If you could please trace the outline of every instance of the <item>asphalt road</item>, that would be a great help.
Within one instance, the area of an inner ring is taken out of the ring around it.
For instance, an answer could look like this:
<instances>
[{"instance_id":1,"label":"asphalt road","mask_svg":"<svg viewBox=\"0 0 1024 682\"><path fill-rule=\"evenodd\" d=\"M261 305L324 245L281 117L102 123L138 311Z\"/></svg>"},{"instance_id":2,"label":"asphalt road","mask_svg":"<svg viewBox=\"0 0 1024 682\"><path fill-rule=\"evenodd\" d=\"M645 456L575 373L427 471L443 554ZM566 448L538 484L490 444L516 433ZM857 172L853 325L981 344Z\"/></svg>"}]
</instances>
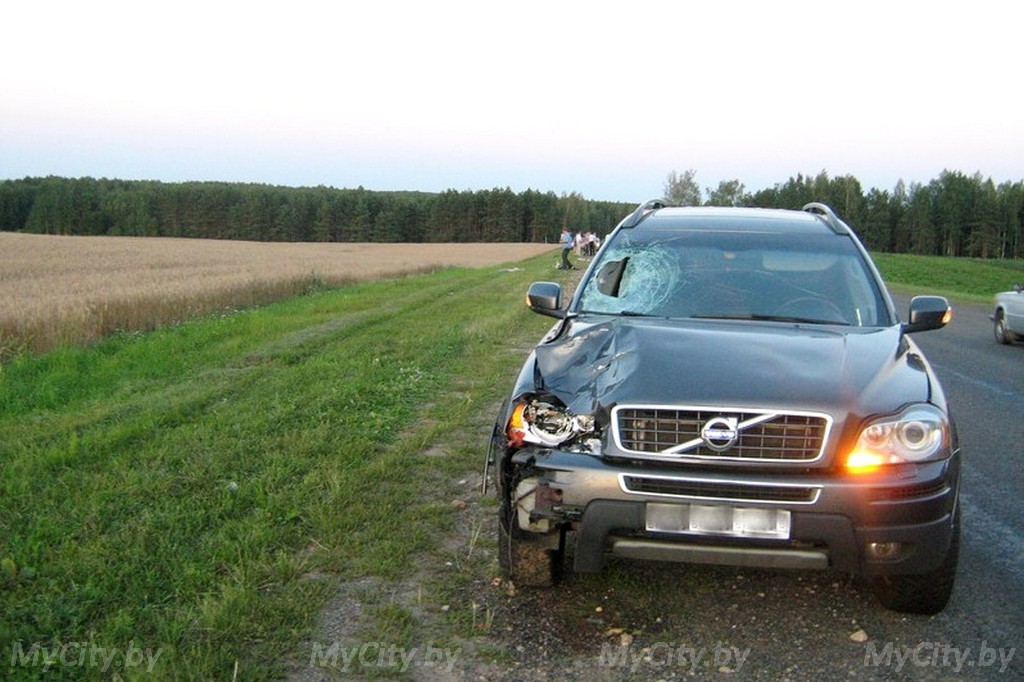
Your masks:
<instances>
[{"instance_id":1,"label":"asphalt road","mask_svg":"<svg viewBox=\"0 0 1024 682\"><path fill-rule=\"evenodd\" d=\"M954 319L947 328L913 336L942 380L958 426L963 454L963 538L958 580L953 599L946 611L928 626L936 626L935 639L962 647L982 645L1018 648L1004 679L1024 679L1024 581L1024 344L1006 346L995 343L987 306L954 303ZM961 672L965 678L998 678L997 671L978 668ZM897 297L901 311L907 310L908 297Z\"/></svg>"},{"instance_id":2,"label":"asphalt road","mask_svg":"<svg viewBox=\"0 0 1024 682\"><path fill-rule=\"evenodd\" d=\"M930 617L896 613L881 606L866 586L829 572L779 572L674 564L612 561L600 578L568 575L558 588L507 598L498 616L512 661L499 672L510 680L663 680L711 677L739 680L1024 680L1024 418L1024 344L1004 347L995 343L986 305L954 304L954 321L946 328L913 336L941 378L958 424L963 456L961 557L954 595L943 613ZM909 297L896 296L901 314L906 314Z\"/></svg>"}]
</instances>

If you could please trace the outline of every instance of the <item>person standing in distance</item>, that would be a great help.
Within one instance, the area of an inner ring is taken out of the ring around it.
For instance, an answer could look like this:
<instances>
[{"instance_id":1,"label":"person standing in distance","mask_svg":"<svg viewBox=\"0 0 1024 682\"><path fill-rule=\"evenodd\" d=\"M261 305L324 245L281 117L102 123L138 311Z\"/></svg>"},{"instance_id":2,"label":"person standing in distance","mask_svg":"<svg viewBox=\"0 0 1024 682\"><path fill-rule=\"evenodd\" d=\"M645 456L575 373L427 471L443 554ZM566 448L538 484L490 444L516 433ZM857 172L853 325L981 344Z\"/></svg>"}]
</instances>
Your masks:
<instances>
[{"instance_id":1,"label":"person standing in distance","mask_svg":"<svg viewBox=\"0 0 1024 682\"><path fill-rule=\"evenodd\" d=\"M572 232L565 226L561 233L559 241L562 251L562 260L558 267L560 269L573 269L573 265L569 260L569 255L574 246L574 238Z\"/></svg>"}]
</instances>

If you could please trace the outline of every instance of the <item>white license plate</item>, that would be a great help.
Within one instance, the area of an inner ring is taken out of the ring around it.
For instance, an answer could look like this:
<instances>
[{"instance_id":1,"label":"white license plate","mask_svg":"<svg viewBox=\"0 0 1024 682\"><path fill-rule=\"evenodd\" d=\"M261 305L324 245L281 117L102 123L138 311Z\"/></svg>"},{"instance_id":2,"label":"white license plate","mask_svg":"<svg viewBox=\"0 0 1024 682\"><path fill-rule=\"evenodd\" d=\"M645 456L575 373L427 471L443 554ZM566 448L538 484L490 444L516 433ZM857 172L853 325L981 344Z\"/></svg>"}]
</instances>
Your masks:
<instances>
[{"instance_id":1,"label":"white license plate","mask_svg":"<svg viewBox=\"0 0 1024 682\"><path fill-rule=\"evenodd\" d=\"M764 508L750 508L715 505L647 503L646 508L646 530L653 532L662 532L741 537L784 539L790 538L791 514L788 510Z\"/></svg>"}]
</instances>

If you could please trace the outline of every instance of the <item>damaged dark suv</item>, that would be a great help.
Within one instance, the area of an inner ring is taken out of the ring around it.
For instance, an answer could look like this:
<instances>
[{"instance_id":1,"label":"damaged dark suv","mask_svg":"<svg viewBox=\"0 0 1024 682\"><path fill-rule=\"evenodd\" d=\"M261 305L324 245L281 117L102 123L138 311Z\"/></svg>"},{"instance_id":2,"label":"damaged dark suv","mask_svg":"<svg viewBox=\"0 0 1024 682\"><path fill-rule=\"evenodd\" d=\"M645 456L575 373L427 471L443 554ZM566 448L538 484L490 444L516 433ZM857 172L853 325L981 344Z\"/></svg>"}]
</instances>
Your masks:
<instances>
[{"instance_id":1,"label":"damaged dark suv","mask_svg":"<svg viewBox=\"0 0 1024 682\"><path fill-rule=\"evenodd\" d=\"M824 204L809 204L802 210L675 207L656 200L640 206L619 224L585 273L571 301L563 308L561 285L547 281L532 284L526 298L532 310L559 320L529 356L496 420L487 458L499 497L499 559L506 576L519 585L551 585L568 555L576 572L599 572L608 556L767 568L828 569L867 579L884 606L901 611L936 614L946 606L956 576L959 542L959 444L943 390L911 334L945 326L952 315L947 299L928 295L912 299L907 320L901 321L879 274L855 233Z\"/></svg>"}]
</instances>

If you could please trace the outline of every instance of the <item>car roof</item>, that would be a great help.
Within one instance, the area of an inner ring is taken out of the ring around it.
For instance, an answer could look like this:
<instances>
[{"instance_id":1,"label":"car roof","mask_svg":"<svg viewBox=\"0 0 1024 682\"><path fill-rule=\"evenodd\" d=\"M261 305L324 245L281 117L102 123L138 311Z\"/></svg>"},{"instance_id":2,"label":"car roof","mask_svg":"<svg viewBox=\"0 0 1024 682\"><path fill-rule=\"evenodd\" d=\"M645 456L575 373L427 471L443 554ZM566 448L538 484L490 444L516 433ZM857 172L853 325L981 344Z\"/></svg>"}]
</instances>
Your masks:
<instances>
[{"instance_id":1,"label":"car roof","mask_svg":"<svg viewBox=\"0 0 1024 682\"><path fill-rule=\"evenodd\" d=\"M645 230L669 230L748 231L799 234L826 234L835 232L822 217L814 213L781 209L724 207L666 207L651 211L636 227Z\"/></svg>"},{"instance_id":2,"label":"car roof","mask_svg":"<svg viewBox=\"0 0 1024 682\"><path fill-rule=\"evenodd\" d=\"M838 217L830 207L821 203L808 203L800 210L736 207L686 206L672 206L662 199L655 199L640 205L619 223L618 229L634 229L647 224L645 231L652 229L727 231L751 231L796 234L808 234L828 232L839 235L855 236L852 229Z\"/></svg>"}]
</instances>

